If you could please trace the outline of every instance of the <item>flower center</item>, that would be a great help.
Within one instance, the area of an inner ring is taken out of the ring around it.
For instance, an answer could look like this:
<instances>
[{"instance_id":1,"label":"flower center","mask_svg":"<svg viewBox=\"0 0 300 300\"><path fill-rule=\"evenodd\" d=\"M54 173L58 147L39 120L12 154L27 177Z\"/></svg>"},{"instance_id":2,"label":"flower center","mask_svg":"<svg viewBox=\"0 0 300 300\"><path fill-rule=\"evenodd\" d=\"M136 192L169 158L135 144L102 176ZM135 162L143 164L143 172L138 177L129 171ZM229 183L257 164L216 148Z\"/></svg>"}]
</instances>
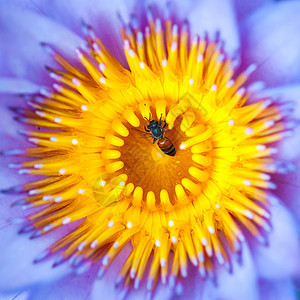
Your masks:
<instances>
[{"instance_id":1,"label":"flower center","mask_svg":"<svg viewBox=\"0 0 300 300\"><path fill-rule=\"evenodd\" d=\"M122 154L121 158L124 163L124 167L128 176L128 182L133 182L136 186L140 186L143 191L143 202L145 202L149 193L153 192L157 203L161 196L163 190L165 195L170 198L170 202L173 206L176 202L175 195L175 187L177 184L181 184L182 179L190 176L188 172L188 168L192 162L190 151L182 151L179 147L184 138L184 134L180 129L180 118L177 118L172 129L167 128L165 135L170 141L176 149L176 154L172 156L165 154L159 147L159 139L154 145L152 135L137 131L132 128L129 135L125 140L125 143L122 149ZM143 126L138 128L142 130Z\"/></svg>"}]
</instances>

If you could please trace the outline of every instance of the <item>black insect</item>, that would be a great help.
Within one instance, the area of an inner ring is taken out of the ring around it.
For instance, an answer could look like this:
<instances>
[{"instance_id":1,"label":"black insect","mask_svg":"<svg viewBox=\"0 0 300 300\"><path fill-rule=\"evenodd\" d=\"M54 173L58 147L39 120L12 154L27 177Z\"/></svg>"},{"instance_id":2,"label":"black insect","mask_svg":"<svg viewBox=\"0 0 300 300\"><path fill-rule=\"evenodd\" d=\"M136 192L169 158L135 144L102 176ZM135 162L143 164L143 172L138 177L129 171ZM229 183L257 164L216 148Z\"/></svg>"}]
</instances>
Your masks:
<instances>
[{"instance_id":1,"label":"black insect","mask_svg":"<svg viewBox=\"0 0 300 300\"><path fill-rule=\"evenodd\" d=\"M151 135L153 139L153 143L154 145L157 140L158 147L162 150L161 151L167 155L172 156L176 155L176 151L175 147L169 138L168 138L164 135L167 124L165 120L163 121L164 123L162 127L162 116L161 116L159 121L154 119L151 120L151 115L149 115L149 119L145 118L148 122L147 127L144 124L144 128L147 133L151 134Z\"/></svg>"}]
</instances>

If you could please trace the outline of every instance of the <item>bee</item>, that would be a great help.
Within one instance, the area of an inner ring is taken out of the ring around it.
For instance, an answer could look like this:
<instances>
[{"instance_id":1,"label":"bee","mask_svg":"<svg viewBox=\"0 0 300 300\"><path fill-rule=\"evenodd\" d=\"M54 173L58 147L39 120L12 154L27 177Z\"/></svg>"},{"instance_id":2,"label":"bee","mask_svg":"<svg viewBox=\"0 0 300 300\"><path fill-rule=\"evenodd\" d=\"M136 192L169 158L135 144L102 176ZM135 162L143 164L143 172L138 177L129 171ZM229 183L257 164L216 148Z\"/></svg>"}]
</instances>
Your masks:
<instances>
[{"instance_id":1,"label":"bee","mask_svg":"<svg viewBox=\"0 0 300 300\"><path fill-rule=\"evenodd\" d=\"M161 116L159 121L154 119L151 120L151 116L150 114L149 119L145 118L148 123L146 128L146 125L144 125L145 132L150 133L153 139L153 143L154 145L157 140L157 144L161 151L167 155L172 156L176 155L176 151L175 147L169 138L168 138L164 135L167 124L165 120L164 119L164 123L162 126L162 116Z\"/></svg>"}]
</instances>

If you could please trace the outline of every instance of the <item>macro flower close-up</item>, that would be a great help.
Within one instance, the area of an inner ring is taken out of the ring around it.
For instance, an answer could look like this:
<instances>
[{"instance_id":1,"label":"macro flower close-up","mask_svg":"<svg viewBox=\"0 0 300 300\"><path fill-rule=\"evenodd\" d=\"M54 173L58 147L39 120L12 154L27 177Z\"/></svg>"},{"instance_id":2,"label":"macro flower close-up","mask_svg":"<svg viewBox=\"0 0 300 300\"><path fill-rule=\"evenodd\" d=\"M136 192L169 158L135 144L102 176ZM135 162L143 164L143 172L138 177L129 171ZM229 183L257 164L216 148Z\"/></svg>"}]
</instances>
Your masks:
<instances>
[{"instance_id":1,"label":"macro flower close-up","mask_svg":"<svg viewBox=\"0 0 300 300\"><path fill-rule=\"evenodd\" d=\"M298 125L300 121L300 36L300 1L254 0L125 1L31 0L1 0L0 5L0 126L1 133L0 165L0 299L176 299L223 300L298 299L300 287L299 223L300 219L300 142Z\"/></svg>"}]
</instances>

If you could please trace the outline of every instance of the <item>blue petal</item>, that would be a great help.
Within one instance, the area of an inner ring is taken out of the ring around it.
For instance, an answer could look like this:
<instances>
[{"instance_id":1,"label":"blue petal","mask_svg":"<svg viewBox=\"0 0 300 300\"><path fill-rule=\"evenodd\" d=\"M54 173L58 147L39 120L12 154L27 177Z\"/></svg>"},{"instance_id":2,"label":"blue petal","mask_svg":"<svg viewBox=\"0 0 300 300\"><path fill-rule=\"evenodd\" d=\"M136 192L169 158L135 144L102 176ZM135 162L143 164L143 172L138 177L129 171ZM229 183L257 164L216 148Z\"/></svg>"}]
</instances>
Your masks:
<instances>
[{"instance_id":1,"label":"blue petal","mask_svg":"<svg viewBox=\"0 0 300 300\"><path fill-rule=\"evenodd\" d=\"M206 30L213 39L216 32L220 30L221 37L225 42L225 49L231 54L236 52L239 48L240 42L239 44L238 26L236 20L235 10L232 1L226 0L219 1L217 0L212 0L208 1L204 0L196 1L195 5L187 17L191 25L191 30L193 34L198 34L202 35Z\"/></svg>"},{"instance_id":2,"label":"blue petal","mask_svg":"<svg viewBox=\"0 0 300 300\"><path fill-rule=\"evenodd\" d=\"M300 299L297 297L297 293L293 284L291 280L287 279L283 280L278 280L274 281L262 280L260 283L260 289L261 299L266 300L295 300Z\"/></svg>"},{"instance_id":3,"label":"blue petal","mask_svg":"<svg viewBox=\"0 0 300 300\"><path fill-rule=\"evenodd\" d=\"M75 300L88 299L91 292L91 287L95 278L97 273L95 268L89 271L89 272L78 276L73 274L68 275L50 283L44 283L38 284L34 286L28 291L30 295L27 300L37 300L44 299L42 300L65 299L70 299Z\"/></svg>"},{"instance_id":4,"label":"blue petal","mask_svg":"<svg viewBox=\"0 0 300 300\"><path fill-rule=\"evenodd\" d=\"M48 261L40 263L34 264L33 261L51 242L56 238L53 234L51 237L39 238L33 242L27 238L29 236L21 235L17 236L15 224L9 226L5 227L0 230L1 248L0 263L1 267L0 274L0 291L5 292L25 289L38 282L48 282L55 280L69 272L67 264L58 267L54 269L51 268L52 264L52 261Z\"/></svg>"},{"instance_id":5,"label":"blue petal","mask_svg":"<svg viewBox=\"0 0 300 300\"><path fill-rule=\"evenodd\" d=\"M234 257L233 264L233 270L232 274L228 273L223 267L217 275L218 277L218 283L216 287L209 283L207 285L204 291L203 300L217 299L240 300L238 299L249 300L254 300L259 299L258 294L258 290L256 272L255 267L250 250L246 244L243 244L242 254L239 260L242 263L237 263L236 257Z\"/></svg>"},{"instance_id":6,"label":"blue petal","mask_svg":"<svg viewBox=\"0 0 300 300\"><path fill-rule=\"evenodd\" d=\"M296 1L282 1L270 6L265 6L247 18L246 18L241 27L242 47L242 61L245 67L251 63L255 63L259 66L255 74L255 79L265 81L269 86L281 85L299 82L300 78L300 69L298 63L300 59L300 36L298 33L300 26L300 3Z\"/></svg>"},{"instance_id":7,"label":"blue petal","mask_svg":"<svg viewBox=\"0 0 300 300\"><path fill-rule=\"evenodd\" d=\"M256 10L261 8L265 6L274 4L274 1L270 0L250 0L252 1L246 0L233 0L236 8L237 15L238 21L243 21L243 19L254 13L255 13Z\"/></svg>"},{"instance_id":8,"label":"blue petal","mask_svg":"<svg viewBox=\"0 0 300 300\"><path fill-rule=\"evenodd\" d=\"M0 26L1 30L0 39L1 48L0 49L0 75L8 77L17 77L26 79L38 83L49 83L49 78L48 73L44 69L45 64L53 65L53 61L45 50L40 46L40 42L45 41L53 45L63 53L67 53L68 57L75 56L74 49L80 45L83 40L62 26L44 16L27 10L11 9L5 8L0 11Z\"/></svg>"},{"instance_id":9,"label":"blue petal","mask_svg":"<svg viewBox=\"0 0 300 300\"><path fill-rule=\"evenodd\" d=\"M274 206L272 210L271 209L272 217L273 230L269 235L269 246L258 245L253 249L255 262L257 267L259 277L270 280L275 280L287 278L298 275L299 277L300 253L299 242L297 232L297 227L293 218L286 208L283 205L279 204Z\"/></svg>"}]
</instances>

